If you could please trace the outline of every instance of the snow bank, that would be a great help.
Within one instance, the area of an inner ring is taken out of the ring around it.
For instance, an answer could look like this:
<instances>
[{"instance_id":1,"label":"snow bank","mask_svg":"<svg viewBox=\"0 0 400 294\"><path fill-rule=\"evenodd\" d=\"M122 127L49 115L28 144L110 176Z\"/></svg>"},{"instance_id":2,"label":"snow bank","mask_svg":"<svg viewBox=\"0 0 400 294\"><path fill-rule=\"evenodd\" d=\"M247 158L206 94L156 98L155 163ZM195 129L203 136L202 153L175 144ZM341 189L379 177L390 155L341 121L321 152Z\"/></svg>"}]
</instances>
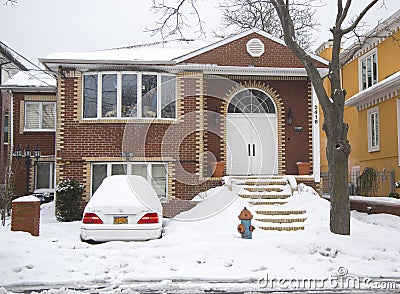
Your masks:
<instances>
[{"instance_id":1,"label":"snow bank","mask_svg":"<svg viewBox=\"0 0 400 294\"><path fill-rule=\"evenodd\" d=\"M237 188L234 184L233 193L224 186L208 191L211 196L204 199L193 209L180 215L166 224L163 238L146 242L110 242L93 246L79 241L80 222L59 223L54 220L53 204L42 205L40 237L33 237L27 233L10 231L10 227L0 227L0 239L2 243L0 250L0 287L8 288L11 284L54 283L61 283L72 286L78 283L95 284L108 283L116 285L138 281L159 280L174 280L178 279L196 281L200 279L211 281L245 281L255 283L267 274L271 278L319 278L324 279L338 274L338 268L346 268L349 274L366 277L400 277L400 218L387 215L370 215L352 212L351 225L351 236L339 236L329 232L329 202L317 196L308 188L302 187L282 209L296 209L307 208L307 218L304 231L286 232L265 231L258 229L254 231L252 240L241 239L235 228L239 225L238 215L245 205L253 213L257 206L251 206L244 200L236 196Z\"/></svg>"}]
</instances>

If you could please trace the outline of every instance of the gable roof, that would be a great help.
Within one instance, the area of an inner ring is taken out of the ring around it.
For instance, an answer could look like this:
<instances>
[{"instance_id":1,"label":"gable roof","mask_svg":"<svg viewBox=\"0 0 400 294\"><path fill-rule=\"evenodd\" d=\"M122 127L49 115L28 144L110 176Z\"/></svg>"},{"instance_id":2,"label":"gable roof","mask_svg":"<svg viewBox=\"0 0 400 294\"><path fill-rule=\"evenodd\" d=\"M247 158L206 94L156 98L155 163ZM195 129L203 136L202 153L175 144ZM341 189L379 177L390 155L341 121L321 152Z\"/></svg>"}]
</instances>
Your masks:
<instances>
[{"instance_id":1,"label":"gable roof","mask_svg":"<svg viewBox=\"0 0 400 294\"><path fill-rule=\"evenodd\" d=\"M76 64L81 64L93 65L97 64L120 65L175 65L202 54L254 33L258 34L279 44L286 47L285 42L263 31L256 29L251 29L246 31L221 40L214 40L211 42L196 40L174 40L171 42L161 42L145 45L134 46L89 52L77 52L57 53L51 54L44 58L38 59L49 68L55 70L58 65L62 65L66 66ZM315 60L325 65L329 64L326 60L309 52L309 56Z\"/></svg>"},{"instance_id":2,"label":"gable roof","mask_svg":"<svg viewBox=\"0 0 400 294\"><path fill-rule=\"evenodd\" d=\"M283 40L273 36L261 30L253 28L226 38L199 49L198 49L174 59L178 63L182 62L189 59L217 48L247 36L253 33L258 34L266 38L283 46L288 47ZM313 59L327 65L330 63L321 57L316 55L312 53L306 53Z\"/></svg>"}]
</instances>

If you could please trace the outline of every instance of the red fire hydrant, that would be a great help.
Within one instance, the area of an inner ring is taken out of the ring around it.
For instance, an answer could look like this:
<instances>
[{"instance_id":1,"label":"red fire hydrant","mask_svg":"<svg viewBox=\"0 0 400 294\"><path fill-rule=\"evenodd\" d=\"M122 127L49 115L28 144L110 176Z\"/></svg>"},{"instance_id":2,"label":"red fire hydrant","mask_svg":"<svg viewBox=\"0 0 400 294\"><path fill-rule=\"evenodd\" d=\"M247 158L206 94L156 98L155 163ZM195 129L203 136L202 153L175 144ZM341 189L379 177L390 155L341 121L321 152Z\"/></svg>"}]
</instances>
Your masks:
<instances>
[{"instance_id":1,"label":"red fire hydrant","mask_svg":"<svg viewBox=\"0 0 400 294\"><path fill-rule=\"evenodd\" d=\"M247 239L252 239L252 232L254 231L255 227L251 225L251 220L253 217L253 216L250 211L246 209L246 206L241 212L239 216L238 217L240 221L241 219L241 224L238 225L237 229L240 234L241 234L242 238Z\"/></svg>"}]
</instances>

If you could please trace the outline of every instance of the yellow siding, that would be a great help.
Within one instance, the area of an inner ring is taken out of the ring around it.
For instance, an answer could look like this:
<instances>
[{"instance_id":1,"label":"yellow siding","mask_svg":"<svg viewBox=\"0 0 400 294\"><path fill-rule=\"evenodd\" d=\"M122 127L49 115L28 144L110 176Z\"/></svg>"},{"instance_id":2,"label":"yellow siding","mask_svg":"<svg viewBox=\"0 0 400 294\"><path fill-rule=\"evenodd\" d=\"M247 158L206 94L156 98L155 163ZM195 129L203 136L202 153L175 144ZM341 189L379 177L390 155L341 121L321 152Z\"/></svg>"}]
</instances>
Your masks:
<instances>
[{"instance_id":1,"label":"yellow siding","mask_svg":"<svg viewBox=\"0 0 400 294\"><path fill-rule=\"evenodd\" d=\"M376 152L368 152L367 108L357 112L356 107L345 107L344 120L348 123L350 127L348 136L352 149L349 159L349 169L355 166L360 166L361 171L368 166L372 166L381 171L385 169L388 171L395 170L396 181L400 181L400 172L398 150L397 107L397 101L400 97L400 95L372 106L368 109L375 107L379 107L380 143L380 150ZM378 83L394 73L400 70L400 52L400 30L393 35L388 37L369 51L345 65L342 70L342 86L347 92L347 98L351 97L359 92L359 59L364 57L374 50L377 50L378 70ZM325 151L326 145L326 138L321 126L321 171L327 171L327 163ZM329 48L319 53L321 57L328 59L326 55L330 54ZM329 84L325 83L326 89L330 91Z\"/></svg>"},{"instance_id":2,"label":"yellow siding","mask_svg":"<svg viewBox=\"0 0 400 294\"><path fill-rule=\"evenodd\" d=\"M389 37L383 42L378 45L378 80L381 81L390 75L400 70L400 31Z\"/></svg>"}]
</instances>

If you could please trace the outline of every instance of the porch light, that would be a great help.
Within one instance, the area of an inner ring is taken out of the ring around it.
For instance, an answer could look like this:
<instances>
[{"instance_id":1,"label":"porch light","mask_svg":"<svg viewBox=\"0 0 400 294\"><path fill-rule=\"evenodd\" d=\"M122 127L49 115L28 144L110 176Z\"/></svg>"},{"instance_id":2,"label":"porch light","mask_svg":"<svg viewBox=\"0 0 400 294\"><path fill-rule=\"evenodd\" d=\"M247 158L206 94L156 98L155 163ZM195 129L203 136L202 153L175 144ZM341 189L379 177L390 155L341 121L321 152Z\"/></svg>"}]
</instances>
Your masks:
<instances>
[{"instance_id":1,"label":"porch light","mask_svg":"<svg viewBox=\"0 0 400 294\"><path fill-rule=\"evenodd\" d=\"M26 173L26 195L29 195L30 189L30 171L32 164L32 160L31 158L32 152L29 146L29 144L24 150L24 155L20 145L18 145L14 151L14 156L20 160L23 157L25 157ZM41 149L40 149L39 145L37 145L34 151L34 156L36 160L35 165L41 156Z\"/></svg>"},{"instance_id":2,"label":"porch light","mask_svg":"<svg viewBox=\"0 0 400 294\"><path fill-rule=\"evenodd\" d=\"M41 150L39 146L40 145L37 145L34 151L34 156L36 160L40 160L39 159L41 156Z\"/></svg>"},{"instance_id":3,"label":"porch light","mask_svg":"<svg viewBox=\"0 0 400 294\"><path fill-rule=\"evenodd\" d=\"M31 156L31 151L29 145L25 148L24 152L26 153L24 153L26 158L30 158Z\"/></svg>"},{"instance_id":4,"label":"porch light","mask_svg":"<svg viewBox=\"0 0 400 294\"><path fill-rule=\"evenodd\" d=\"M14 152L14 156L18 158L18 159L22 158L22 150L20 146L21 145L18 145L15 150Z\"/></svg>"},{"instance_id":5,"label":"porch light","mask_svg":"<svg viewBox=\"0 0 400 294\"><path fill-rule=\"evenodd\" d=\"M293 119L294 119L293 115L291 111L291 109L290 107L287 115L286 118L287 125L292 125L293 123Z\"/></svg>"}]
</instances>

